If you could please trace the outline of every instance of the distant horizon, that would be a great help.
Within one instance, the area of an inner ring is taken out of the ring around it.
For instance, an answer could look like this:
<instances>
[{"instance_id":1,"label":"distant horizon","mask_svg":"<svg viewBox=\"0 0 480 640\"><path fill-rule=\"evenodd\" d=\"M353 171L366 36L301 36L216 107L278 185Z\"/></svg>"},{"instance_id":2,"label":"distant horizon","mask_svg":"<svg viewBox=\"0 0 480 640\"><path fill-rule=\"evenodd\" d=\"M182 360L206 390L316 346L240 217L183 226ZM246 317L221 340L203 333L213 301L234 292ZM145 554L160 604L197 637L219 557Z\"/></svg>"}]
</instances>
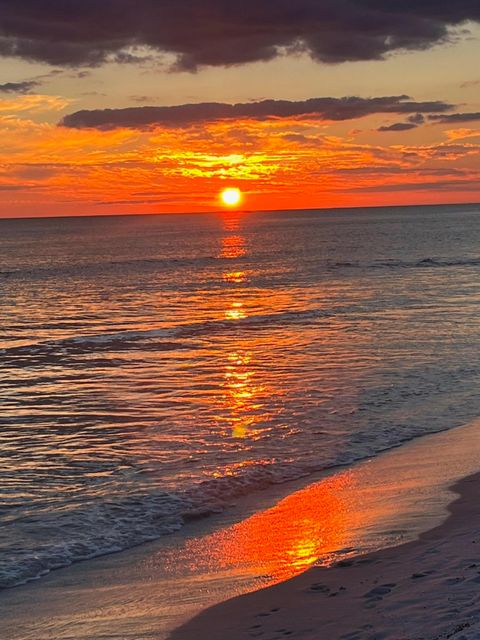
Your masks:
<instances>
[{"instance_id":1,"label":"distant horizon","mask_svg":"<svg viewBox=\"0 0 480 640\"><path fill-rule=\"evenodd\" d=\"M403 204L358 206L320 207L295 208L277 209L244 209L240 208L227 210L219 208L216 210L196 211L162 212L122 213L94 213L63 215L21 216L5 216L0 214L0 221L5 220L28 220L86 218L142 217L169 216L198 215L209 215L232 216L236 215L262 213L286 213L298 211L301 212L323 212L348 211L378 209L396 209L419 208L450 207L471 207L480 206L480 201L476 202L454 202Z\"/></svg>"}]
</instances>

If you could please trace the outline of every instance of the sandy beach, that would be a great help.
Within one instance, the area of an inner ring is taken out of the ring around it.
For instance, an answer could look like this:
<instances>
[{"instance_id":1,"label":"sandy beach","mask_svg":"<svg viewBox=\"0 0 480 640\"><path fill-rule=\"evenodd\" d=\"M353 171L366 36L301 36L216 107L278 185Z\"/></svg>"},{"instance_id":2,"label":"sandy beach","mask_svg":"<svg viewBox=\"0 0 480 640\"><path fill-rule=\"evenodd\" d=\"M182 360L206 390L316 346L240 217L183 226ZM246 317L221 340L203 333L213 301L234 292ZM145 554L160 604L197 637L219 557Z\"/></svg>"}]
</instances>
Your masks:
<instances>
[{"instance_id":1,"label":"sandy beach","mask_svg":"<svg viewBox=\"0 0 480 640\"><path fill-rule=\"evenodd\" d=\"M458 482L453 488L460 496L449 506L450 515L446 522L407 544L341 562L331 568L315 568L287 582L228 601L207 611L173 633L170 640L196 640L200 638L239 640L258 638L265 640L278 640L285 638L344 640L437 640L450 638L465 640L480 637L480 505L478 499L480 492L480 473Z\"/></svg>"}]
</instances>

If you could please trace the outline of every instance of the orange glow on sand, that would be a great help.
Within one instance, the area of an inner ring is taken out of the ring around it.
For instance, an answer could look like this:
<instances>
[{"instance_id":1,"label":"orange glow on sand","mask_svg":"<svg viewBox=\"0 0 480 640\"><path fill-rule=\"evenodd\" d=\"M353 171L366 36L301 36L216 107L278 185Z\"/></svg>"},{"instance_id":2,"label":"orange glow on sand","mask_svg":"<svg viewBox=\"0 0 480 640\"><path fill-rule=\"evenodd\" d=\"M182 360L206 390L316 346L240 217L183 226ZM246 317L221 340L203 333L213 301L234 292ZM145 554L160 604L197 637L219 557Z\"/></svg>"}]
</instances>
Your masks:
<instances>
[{"instance_id":1,"label":"orange glow on sand","mask_svg":"<svg viewBox=\"0 0 480 640\"><path fill-rule=\"evenodd\" d=\"M327 564L335 559L335 552L339 549L350 547L354 540L354 531L360 526L368 526L380 518L381 508L367 512L362 509L361 498L354 490L358 479L354 473L348 471L328 478L288 496L271 508L254 514L249 518L201 539L203 554L209 558L208 562L225 570L236 564L242 573L262 575L259 586L265 586L286 580L303 571L321 559L322 564ZM196 558L198 541L189 542L189 552Z\"/></svg>"}]
</instances>

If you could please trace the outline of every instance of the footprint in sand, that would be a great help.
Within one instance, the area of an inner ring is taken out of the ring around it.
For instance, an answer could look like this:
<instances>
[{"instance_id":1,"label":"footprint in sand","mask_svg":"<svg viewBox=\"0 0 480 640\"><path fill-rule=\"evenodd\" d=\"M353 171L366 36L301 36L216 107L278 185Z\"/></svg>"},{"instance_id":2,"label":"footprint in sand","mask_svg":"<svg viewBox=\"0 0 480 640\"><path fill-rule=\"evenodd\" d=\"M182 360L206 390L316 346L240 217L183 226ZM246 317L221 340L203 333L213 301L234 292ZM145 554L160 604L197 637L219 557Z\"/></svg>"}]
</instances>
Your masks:
<instances>
[{"instance_id":1,"label":"footprint in sand","mask_svg":"<svg viewBox=\"0 0 480 640\"><path fill-rule=\"evenodd\" d=\"M379 586L372 589L363 596L368 599L374 598L377 599L382 599L386 595L391 592L395 584L391 583Z\"/></svg>"},{"instance_id":2,"label":"footprint in sand","mask_svg":"<svg viewBox=\"0 0 480 640\"><path fill-rule=\"evenodd\" d=\"M377 602L381 601L388 594L389 594L396 585L395 583L390 583L378 586L372 589L363 596L367 601L365 605L368 609L369 608L375 607Z\"/></svg>"}]
</instances>

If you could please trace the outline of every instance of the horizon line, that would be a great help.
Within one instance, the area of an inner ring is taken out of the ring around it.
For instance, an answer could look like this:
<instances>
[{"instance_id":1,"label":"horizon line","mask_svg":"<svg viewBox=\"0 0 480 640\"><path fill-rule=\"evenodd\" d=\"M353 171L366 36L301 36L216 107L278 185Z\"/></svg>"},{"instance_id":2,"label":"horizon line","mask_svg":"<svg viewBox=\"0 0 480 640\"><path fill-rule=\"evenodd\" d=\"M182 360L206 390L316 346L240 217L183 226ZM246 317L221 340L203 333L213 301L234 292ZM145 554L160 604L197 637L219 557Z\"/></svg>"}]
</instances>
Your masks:
<instances>
[{"instance_id":1,"label":"horizon line","mask_svg":"<svg viewBox=\"0 0 480 640\"><path fill-rule=\"evenodd\" d=\"M209 215L219 215L266 213L285 213L297 211L312 212L316 211L321 212L347 211L379 209L395 209L418 208L444 207L473 206L480 206L480 201L476 202L434 203L380 205L358 206L319 207L276 209L222 209L207 211L199 211L136 213L100 213L102 214L93 213L62 215L18 216L4 216L0 214L0 221L7 220L28 220L86 218L136 217L149 216Z\"/></svg>"}]
</instances>

